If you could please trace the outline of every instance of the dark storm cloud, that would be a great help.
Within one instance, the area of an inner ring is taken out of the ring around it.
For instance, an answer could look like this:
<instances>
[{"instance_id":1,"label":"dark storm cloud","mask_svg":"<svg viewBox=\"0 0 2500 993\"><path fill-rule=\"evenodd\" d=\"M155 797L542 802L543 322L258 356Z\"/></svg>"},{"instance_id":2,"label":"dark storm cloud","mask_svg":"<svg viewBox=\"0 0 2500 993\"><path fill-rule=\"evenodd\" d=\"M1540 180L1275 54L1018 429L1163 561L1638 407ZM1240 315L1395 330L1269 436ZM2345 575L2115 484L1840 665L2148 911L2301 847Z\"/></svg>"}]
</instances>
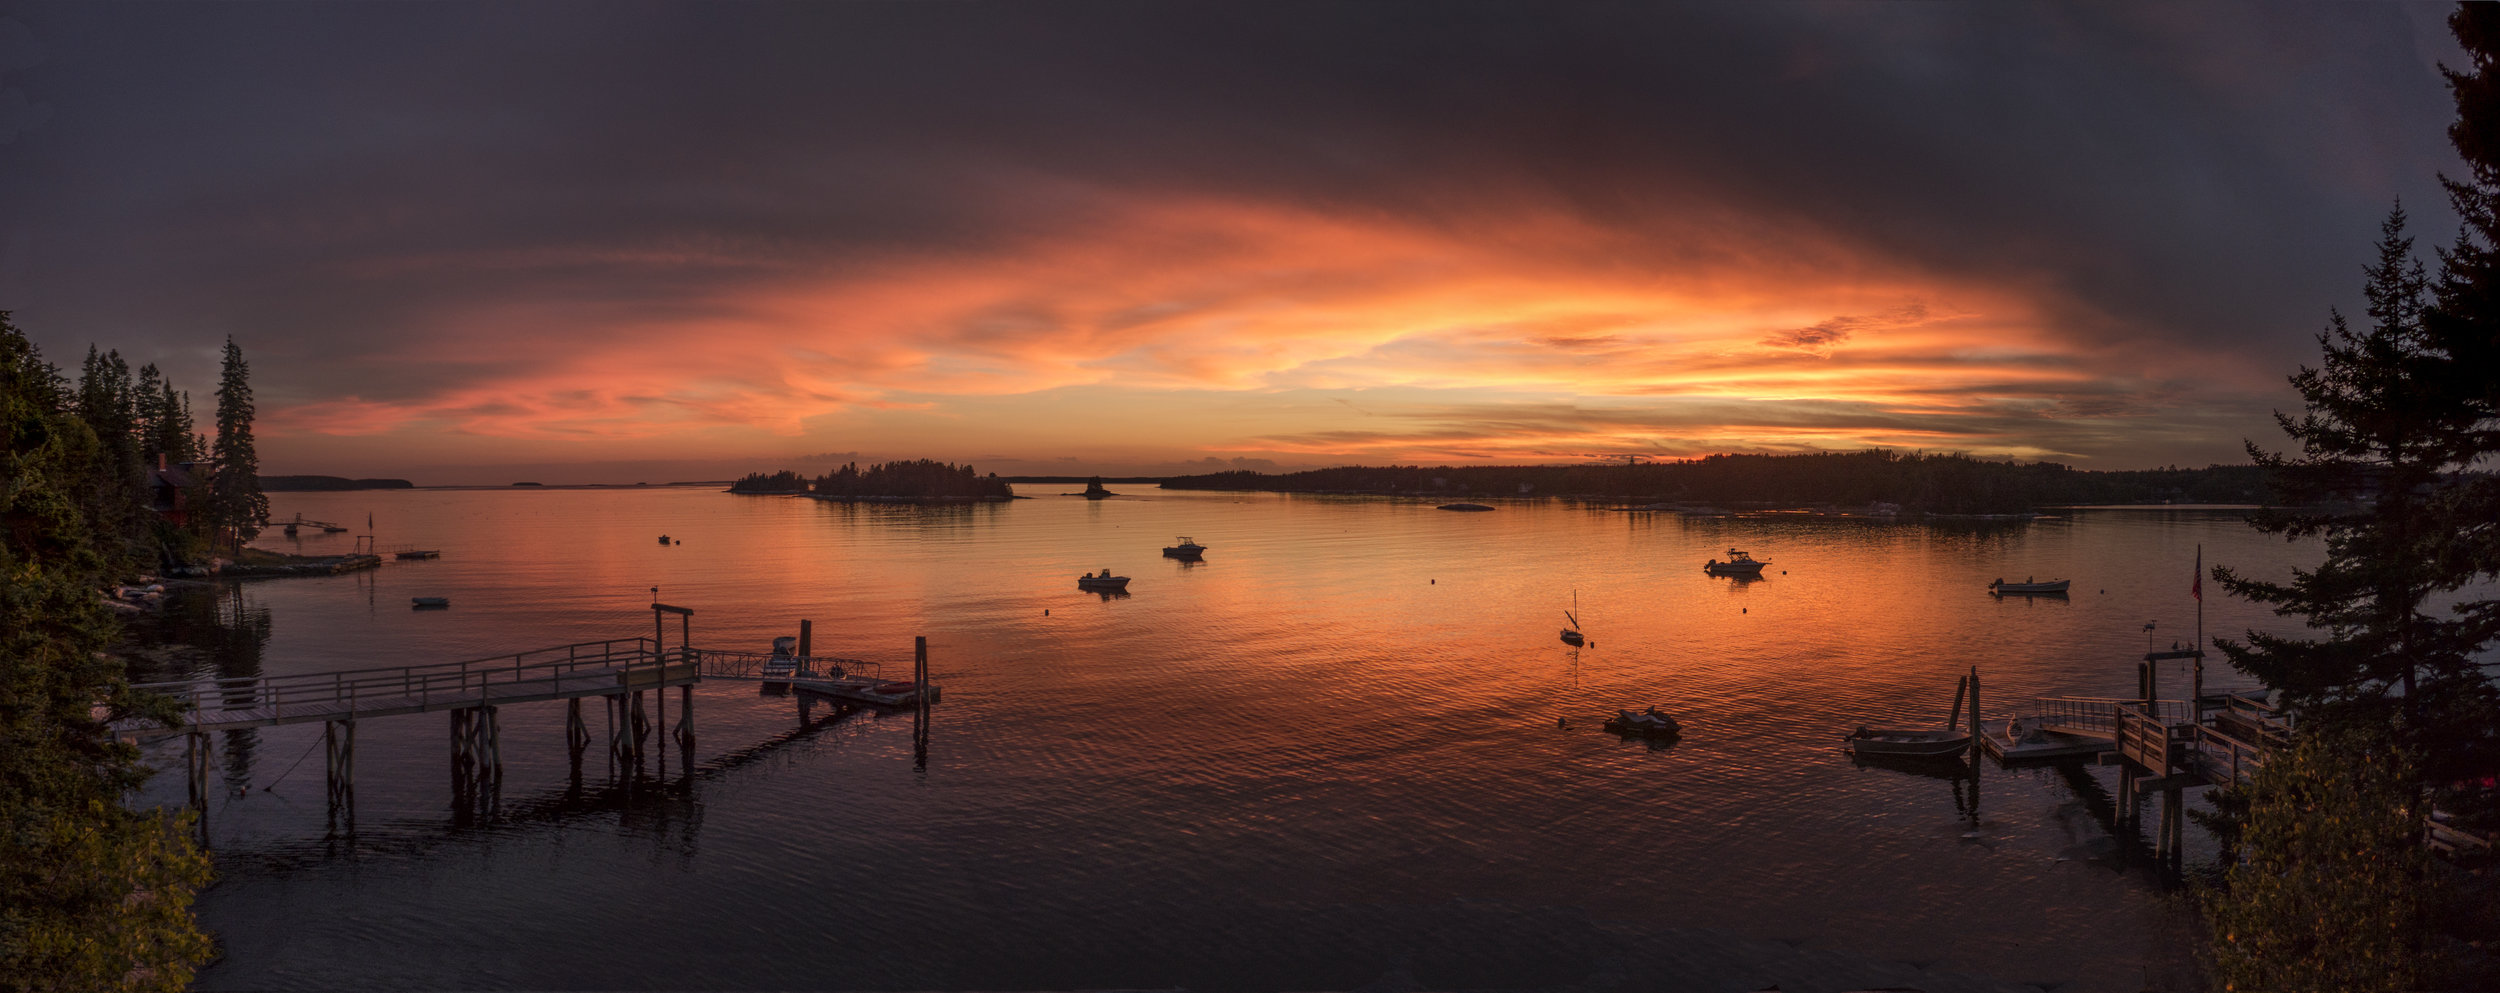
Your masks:
<instances>
[{"instance_id":1,"label":"dark storm cloud","mask_svg":"<svg viewBox=\"0 0 2500 993\"><path fill-rule=\"evenodd\" d=\"M59 356L93 339L167 362L192 385L209 381L206 340L248 333L279 398L390 401L470 382L535 353L504 328L468 341L454 316L495 300L589 324L739 319L736 288L984 251L1038 231L1083 232L1113 200L1213 196L1467 231L1488 205L1531 203L1624 235L1624 249L1661 268L1715 247L1684 234L1696 215L1809 228L1931 271L2036 290L2060 330L2082 342L2172 341L2286 367L2305 356L2323 308L2348 294L2378 215L2399 195L2445 240L2433 172L2447 164L2445 95L2421 49L2423 14L2391 6L1357 4L37 5L0 25L0 299ZM1774 345L1823 352L1865 329L1846 317L1773 335ZM964 326L968 338L1024 335L1053 312L1003 308ZM577 347L551 330L545 351Z\"/></svg>"}]
</instances>

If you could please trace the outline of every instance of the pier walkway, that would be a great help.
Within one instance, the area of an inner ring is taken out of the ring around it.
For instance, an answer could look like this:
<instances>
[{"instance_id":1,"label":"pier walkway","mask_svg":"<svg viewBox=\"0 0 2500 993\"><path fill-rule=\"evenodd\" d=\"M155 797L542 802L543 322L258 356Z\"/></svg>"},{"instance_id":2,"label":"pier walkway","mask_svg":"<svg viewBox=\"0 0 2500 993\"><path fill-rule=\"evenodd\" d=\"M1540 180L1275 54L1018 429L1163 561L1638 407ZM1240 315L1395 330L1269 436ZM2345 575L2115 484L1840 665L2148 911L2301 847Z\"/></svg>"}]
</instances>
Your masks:
<instances>
[{"instance_id":1,"label":"pier walkway","mask_svg":"<svg viewBox=\"0 0 2500 993\"><path fill-rule=\"evenodd\" d=\"M344 808L352 815L356 727L363 720L436 712L449 714L449 744L455 800L497 787L502 774L498 709L507 705L563 700L567 705L566 740L576 771L593 736L581 702L594 696L605 703L609 757L638 776L652 734L674 739L684 752L681 768L691 770L695 745L693 687L706 677L755 680L769 655L698 649L689 644L691 609L654 602L654 636L578 643L456 662L359 668L273 676L188 679L137 684L134 689L174 700L181 717L171 726L139 717L114 722L113 733L135 740L187 736L185 763L192 806L206 810L212 734L322 721L330 799L334 814ZM915 638L913 680L888 683L876 663L853 659L780 656L831 677L797 688L860 705L916 707L915 753L926 761L928 710L939 690L929 683L926 638ZM679 689L679 714L674 730L667 726L665 699L670 688ZM678 645L665 644L668 615L680 617ZM667 777L666 751L658 749L658 774ZM786 639L804 644L810 624L802 620L800 639Z\"/></svg>"},{"instance_id":2,"label":"pier walkway","mask_svg":"<svg viewBox=\"0 0 2500 993\"><path fill-rule=\"evenodd\" d=\"M183 709L183 723L171 728L135 718L117 723L116 732L137 736L199 733L322 721L337 721L607 695L687 685L701 680L701 667L686 651L658 646L650 637L571 644L481 659L423 665L351 669L296 675L141 683L135 689L172 698Z\"/></svg>"}]
</instances>

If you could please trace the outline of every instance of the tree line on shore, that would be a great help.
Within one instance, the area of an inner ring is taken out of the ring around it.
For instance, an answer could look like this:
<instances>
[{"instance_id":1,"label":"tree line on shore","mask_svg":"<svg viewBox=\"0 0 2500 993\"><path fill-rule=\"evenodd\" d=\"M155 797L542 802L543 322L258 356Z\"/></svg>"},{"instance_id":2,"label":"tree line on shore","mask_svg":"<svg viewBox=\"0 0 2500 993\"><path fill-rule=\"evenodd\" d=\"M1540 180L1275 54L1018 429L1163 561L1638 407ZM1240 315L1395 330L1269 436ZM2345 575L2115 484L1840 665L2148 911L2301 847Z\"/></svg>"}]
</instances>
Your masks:
<instances>
[{"instance_id":1,"label":"tree line on shore","mask_svg":"<svg viewBox=\"0 0 2500 993\"><path fill-rule=\"evenodd\" d=\"M1639 503L1671 503L1727 507L1808 505L1858 507L1887 502L1913 514L2011 514L2057 505L2136 503L2268 503L2273 499L2266 468L2254 465L2115 471L2081 471L2053 462L2013 463L1963 455L1870 450L1846 453L1724 454L1689 460L1636 464L1468 466L1464 467L1348 466L1279 474L1238 471L1170 478L1161 485L1169 489L1382 493L1439 496L1556 496Z\"/></svg>"},{"instance_id":2,"label":"tree line on shore","mask_svg":"<svg viewBox=\"0 0 2500 993\"><path fill-rule=\"evenodd\" d=\"M1001 500L1013 498L1012 488L994 474L981 477L972 466L923 459L875 464L864 470L850 462L831 472L810 479L792 470L752 473L731 484L729 492L751 494L806 494L832 499Z\"/></svg>"},{"instance_id":3,"label":"tree line on shore","mask_svg":"<svg viewBox=\"0 0 2500 993\"><path fill-rule=\"evenodd\" d=\"M268 506L257 485L248 369L231 339L226 344L214 440L195 435L187 397L151 364L133 372L119 353L90 350L74 382L42 356L29 338L0 310L0 517L0 791L0 990L180 990L213 952L189 907L211 874L208 859L188 836L189 815L132 810L124 800L148 775L136 748L111 734L111 723L134 716L172 722L170 702L134 692L121 659L107 652L122 632L100 593L162 565L239 547L265 524Z\"/></svg>"}]
</instances>

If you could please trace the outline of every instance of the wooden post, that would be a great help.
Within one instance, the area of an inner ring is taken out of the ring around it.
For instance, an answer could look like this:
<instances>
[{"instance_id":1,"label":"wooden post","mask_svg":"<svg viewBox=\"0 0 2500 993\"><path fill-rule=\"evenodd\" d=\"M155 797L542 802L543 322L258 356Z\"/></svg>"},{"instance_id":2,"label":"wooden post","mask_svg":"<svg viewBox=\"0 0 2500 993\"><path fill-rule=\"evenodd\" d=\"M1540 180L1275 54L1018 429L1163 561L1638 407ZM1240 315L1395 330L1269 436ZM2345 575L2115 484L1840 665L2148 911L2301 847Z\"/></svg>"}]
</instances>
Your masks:
<instances>
[{"instance_id":1,"label":"wooden post","mask_svg":"<svg viewBox=\"0 0 2500 993\"><path fill-rule=\"evenodd\" d=\"M1974 664L1968 677L1969 699L1970 703L1969 714L1969 730L1975 746L1982 733L1981 719L1980 689L1981 683L1978 671Z\"/></svg>"},{"instance_id":2,"label":"wooden post","mask_svg":"<svg viewBox=\"0 0 2500 993\"><path fill-rule=\"evenodd\" d=\"M200 811L204 821L209 790L207 782L210 762L210 738L205 732L194 731L187 736L186 747L186 774L190 805Z\"/></svg>"},{"instance_id":3,"label":"wooden post","mask_svg":"<svg viewBox=\"0 0 2500 993\"><path fill-rule=\"evenodd\" d=\"M812 621L803 618L800 622L798 649L797 655L802 658L812 657Z\"/></svg>"},{"instance_id":4,"label":"wooden post","mask_svg":"<svg viewBox=\"0 0 2500 993\"><path fill-rule=\"evenodd\" d=\"M693 688L691 684L681 687L681 705L680 724L678 728L678 738L682 748L689 749L695 748L696 740L692 727L693 716Z\"/></svg>"},{"instance_id":5,"label":"wooden post","mask_svg":"<svg viewBox=\"0 0 2500 993\"><path fill-rule=\"evenodd\" d=\"M2175 862L2182 860L2184 831L2183 789L2174 786L2164 792L2165 821L2168 826L2168 835L2166 839L2166 849L2171 859Z\"/></svg>"},{"instance_id":6,"label":"wooden post","mask_svg":"<svg viewBox=\"0 0 2500 993\"><path fill-rule=\"evenodd\" d=\"M355 722L350 719L342 721L325 721L324 737L327 778L327 799L332 806L353 805L353 770Z\"/></svg>"},{"instance_id":7,"label":"wooden post","mask_svg":"<svg viewBox=\"0 0 2500 993\"><path fill-rule=\"evenodd\" d=\"M499 723L497 715L498 708L489 706L480 708L483 720L482 732L483 748L480 757L481 779L499 782L501 774Z\"/></svg>"},{"instance_id":8,"label":"wooden post","mask_svg":"<svg viewBox=\"0 0 2500 993\"><path fill-rule=\"evenodd\" d=\"M1959 721L1965 698L1969 688L1969 676L1964 676L1957 680L1956 693L1948 717L1942 726L1947 729L1953 728Z\"/></svg>"},{"instance_id":9,"label":"wooden post","mask_svg":"<svg viewBox=\"0 0 2500 993\"><path fill-rule=\"evenodd\" d=\"M926 636L915 636L914 700L915 704L915 764L925 768L926 762L929 725L929 692Z\"/></svg>"}]
</instances>

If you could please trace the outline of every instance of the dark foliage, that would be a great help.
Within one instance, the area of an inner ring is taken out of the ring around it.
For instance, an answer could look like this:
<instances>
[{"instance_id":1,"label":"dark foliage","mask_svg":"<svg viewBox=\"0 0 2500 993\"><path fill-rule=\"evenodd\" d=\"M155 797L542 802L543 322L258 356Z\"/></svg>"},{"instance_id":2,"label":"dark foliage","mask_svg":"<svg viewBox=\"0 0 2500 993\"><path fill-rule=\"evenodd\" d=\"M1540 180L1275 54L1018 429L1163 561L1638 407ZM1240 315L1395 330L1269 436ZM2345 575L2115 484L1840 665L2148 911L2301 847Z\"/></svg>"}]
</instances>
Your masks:
<instances>
[{"instance_id":1,"label":"dark foliage","mask_svg":"<svg viewBox=\"0 0 2500 993\"><path fill-rule=\"evenodd\" d=\"M879 464L863 470L854 462L812 480L790 469L771 473L752 473L730 485L729 492L755 494L810 494L831 499L864 500L917 500L950 501L1003 500L1012 498L1012 488L994 474L980 477L970 465L959 466L930 459Z\"/></svg>"},{"instance_id":2,"label":"dark foliage","mask_svg":"<svg viewBox=\"0 0 2500 993\"><path fill-rule=\"evenodd\" d=\"M1013 497L1010 486L993 475L981 477L970 464L961 466L926 459L878 464L864 471L852 462L814 481L811 491L817 496L841 499L897 498L947 500L1001 500Z\"/></svg>"},{"instance_id":3,"label":"dark foliage","mask_svg":"<svg viewBox=\"0 0 2500 993\"><path fill-rule=\"evenodd\" d=\"M2454 439L2472 416L2425 383L2436 381L2447 356L2428 345L2422 329L2428 282L2397 210L2384 225L2376 261L2365 270L2370 326L2357 332L2337 313L2320 339L2324 361L2290 377L2308 408L2301 416L2277 415L2284 431L2302 446L2295 459L2250 448L2253 457L2273 474L2278 491L2318 509L2264 512L2251 520L2260 530L2292 537L2322 536L2328 552L2323 563L2281 584L2247 579L2225 566L2213 574L2226 590L2303 620L2317 637L2278 636L2251 631L2245 642L2217 640L2232 665L2285 693L2287 701L2313 719L2384 723L2403 711L2402 742L2426 749L2433 773L2458 773L2457 763L2478 763L2496 700L2472 654L2489 634L2467 618L2425 610L2430 597L2462 588L2472 575L2440 566L2440 548L2453 537L2426 517L2425 508L2454 478Z\"/></svg>"},{"instance_id":4,"label":"dark foliage","mask_svg":"<svg viewBox=\"0 0 2500 993\"><path fill-rule=\"evenodd\" d=\"M27 338L0 313L0 479L0 631L0 917L0 990L178 990L209 955L209 942L189 913L192 896L208 879L208 864L174 820L126 809L120 799L144 777L136 751L105 731L109 720L143 713L162 717L162 706L133 698L119 660L101 652L117 631L98 594L126 550L120 537L99 531L83 511L95 480L119 470L121 454L101 442L80 413L88 395L69 393ZM91 362L90 384L113 378L110 362Z\"/></svg>"},{"instance_id":5,"label":"dark foliage","mask_svg":"<svg viewBox=\"0 0 2500 993\"><path fill-rule=\"evenodd\" d=\"M220 387L217 392L217 435L213 443L213 469L203 509L215 548L233 555L268 525L268 503L258 484L258 463L252 427L255 409L248 368L239 347L230 337L225 344Z\"/></svg>"},{"instance_id":6,"label":"dark foliage","mask_svg":"<svg viewBox=\"0 0 2500 993\"><path fill-rule=\"evenodd\" d=\"M809 492L812 480L792 470L782 470L774 473L752 473L733 483L728 492L756 494L793 494Z\"/></svg>"}]
</instances>

